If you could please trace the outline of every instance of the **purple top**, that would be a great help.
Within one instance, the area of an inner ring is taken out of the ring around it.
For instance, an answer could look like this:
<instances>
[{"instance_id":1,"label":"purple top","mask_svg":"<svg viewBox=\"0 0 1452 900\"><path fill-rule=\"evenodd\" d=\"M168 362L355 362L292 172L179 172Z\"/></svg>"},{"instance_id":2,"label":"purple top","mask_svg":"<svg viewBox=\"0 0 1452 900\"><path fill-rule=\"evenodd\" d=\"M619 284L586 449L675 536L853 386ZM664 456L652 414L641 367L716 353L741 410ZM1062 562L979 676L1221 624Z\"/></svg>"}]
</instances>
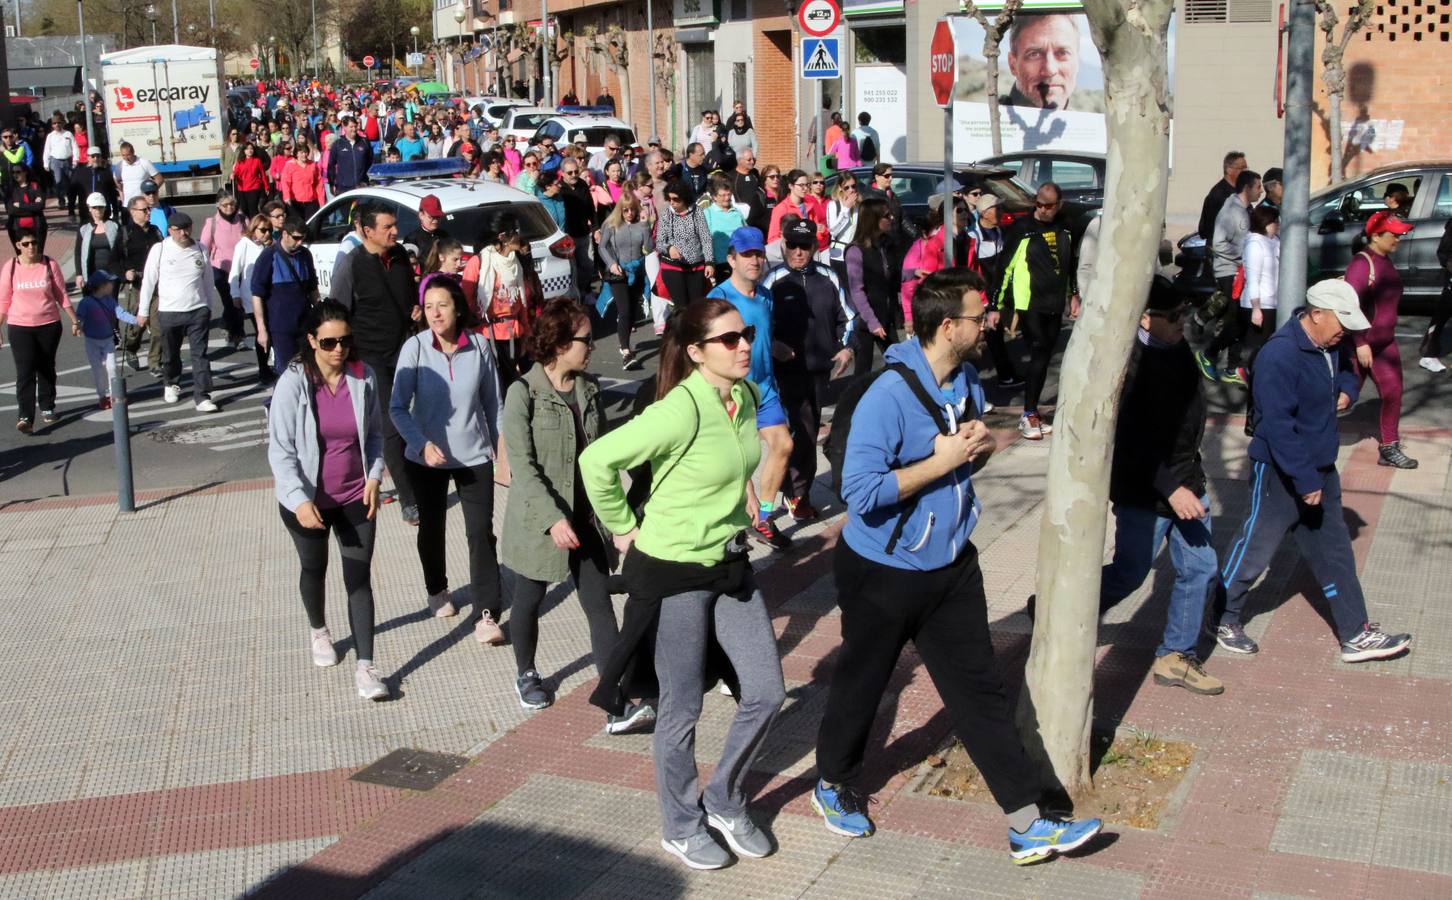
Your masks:
<instances>
[{"instance_id":1,"label":"purple top","mask_svg":"<svg viewBox=\"0 0 1452 900\"><path fill-rule=\"evenodd\" d=\"M341 379L335 394L324 384L318 385L314 394L321 459L317 491L315 501L318 508L336 508L361 500L366 482L355 412L346 379Z\"/></svg>"},{"instance_id":2,"label":"purple top","mask_svg":"<svg viewBox=\"0 0 1452 900\"><path fill-rule=\"evenodd\" d=\"M1395 341L1395 330L1398 318L1398 309L1403 289L1402 282L1395 266L1388 258L1367 250L1358 253L1353 257L1345 272L1345 281L1358 292L1361 303L1361 309L1371 324L1370 330L1350 333L1355 346L1369 345L1378 352Z\"/></svg>"}]
</instances>

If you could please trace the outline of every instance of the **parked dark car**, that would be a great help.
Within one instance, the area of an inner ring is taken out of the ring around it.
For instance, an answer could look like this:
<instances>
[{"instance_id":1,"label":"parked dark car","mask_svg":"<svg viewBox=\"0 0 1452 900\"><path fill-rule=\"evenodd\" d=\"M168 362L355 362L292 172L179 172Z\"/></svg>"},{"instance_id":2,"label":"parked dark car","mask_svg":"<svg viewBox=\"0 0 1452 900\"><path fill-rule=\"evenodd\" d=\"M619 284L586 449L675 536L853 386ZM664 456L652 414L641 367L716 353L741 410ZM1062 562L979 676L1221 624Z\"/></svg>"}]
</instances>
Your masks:
<instances>
[{"instance_id":1,"label":"parked dark car","mask_svg":"<svg viewBox=\"0 0 1452 900\"><path fill-rule=\"evenodd\" d=\"M1436 258L1436 249L1448 221L1452 216L1452 161L1408 162L1384 167L1361 176L1315 192L1309 201L1308 282L1341 276L1354 255L1353 244L1372 214L1386 208L1385 196L1388 188L1399 184L1411 194L1410 212L1405 216L1416 228L1407 235L1393 258L1403 281L1404 297L1421 305L1439 295L1446 276ZM1180 282L1183 288L1204 297L1213 291L1213 280L1203 271L1207 250L1196 234L1180 239L1176 263L1181 267Z\"/></svg>"},{"instance_id":2,"label":"parked dark car","mask_svg":"<svg viewBox=\"0 0 1452 900\"><path fill-rule=\"evenodd\" d=\"M1046 182L1052 181L1060 186L1065 200L1084 204L1091 207L1101 207L1104 201L1105 169L1105 155L1101 153L1069 151L1022 151L990 157L979 161L981 165L996 165L1010 169L1021 183L1035 190Z\"/></svg>"},{"instance_id":3,"label":"parked dark car","mask_svg":"<svg viewBox=\"0 0 1452 900\"><path fill-rule=\"evenodd\" d=\"M913 235L918 234L929 213L928 198L942 191L943 163L894 163L891 186L902 207L906 226ZM954 167L954 175L959 187L980 186L997 196L1004 212L1000 222L1006 226L1016 217L1033 214L1035 194L1016 179L1014 172L1003 167L980 164L965 164ZM1097 207L1066 199L1061 214L1069 224L1071 234L1077 242L1089 222L1090 215ZM849 169L863 186L872 183L872 166ZM829 195L835 185L838 175L834 173L827 178Z\"/></svg>"}]
</instances>

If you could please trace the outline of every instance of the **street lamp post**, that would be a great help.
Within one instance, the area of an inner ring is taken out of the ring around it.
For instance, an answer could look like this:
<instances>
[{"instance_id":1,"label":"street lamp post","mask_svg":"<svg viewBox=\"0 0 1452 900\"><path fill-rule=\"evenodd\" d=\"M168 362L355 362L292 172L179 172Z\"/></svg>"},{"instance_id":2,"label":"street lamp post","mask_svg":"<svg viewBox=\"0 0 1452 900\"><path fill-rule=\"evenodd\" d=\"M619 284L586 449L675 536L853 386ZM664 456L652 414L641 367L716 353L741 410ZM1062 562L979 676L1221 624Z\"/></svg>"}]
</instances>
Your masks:
<instances>
[{"instance_id":1,"label":"street lamp post","mask_svg":"<svg viewBox=\"0 0 1452 900\"><path fill-rule=\"evenodd\" d=\"M453 16L458 26L459 31L458 38L458 44L455 55L459 60L459 70L458 79L453 87L462 92L463 71L462 60L463 25L466 15L461 2L456 8ZM453 67L451 64L450 71L451 77L453 74Z\"/></svg>"},{"instance_id":2,"label":"street lamp post","mask_svg":"<svg viewBox=\"0 0 1452 900\"><path fill-rule=\"evenodd\" d=\"M151 23L152 41L154 46L157 42L156 24L157 14L157 10L154 4L148 4L145 8L144 13L146 17Z\"/></svg>"},{"instance_id":3,"label":"street lamp post","mask_svg":"<svg viewBox=\"0 0 1452 900\"><path fill-rule=\"evenodd\" d=\"M172 0L173 30L173 36L174 44L180 44L180 40L179 35L180 31L176 0Z\"/></svg>"},{"instance_id":4,"label":"street lamp post","mask_svg":"<svg viewBox=\"0 0 1452 900\"><path fill-rule=\"evenodd\" d=\"M78 26L83 86L83 94L85 98L85 106L84 113L88 145L95 146L95 139L90 99L90 89L84 18L83 0L77 0L78 14Z\"/></svg>"},{"instance_id":5,"label":"street lamp post","mask_svg":"<svg viewBox=\"0 0 1452 900\"><path fill-rule=\"evenodd\" d=\"M320 70L317 30L316 11L316 0L310 0L311 15L312 47L312 54L314 73L315 78L319 76Z\"/></svg>"},{"instance_id":6,"label":"street lamp post","mask_svg":"<svg viewBox=\"0 0 1452 900\"><path fill-rule=\"evenodd\" d=\"M653 136L659 134L656 109L656 90L654 48L653 0L646 0L648 81L649 115L651 126L651 132Z\"/></svg>"},{"instance_id":7,"label":"street lamp post","mask_svg":"<svg viewBox=\"0 0 1452 900\"><path fill-rule=\"evenodd\" d=\"M554 100L552 74L554 48L548 13L548 0L541 0L541 18L543 34L541 59L543 71L544 93L544 106L554 106Z\"/></svg>"},{"instance_id":8,"label":"street lamp post","mask_svg":"<svg viewBox=\"0 0 1452 900\"><path fill-rule=\"evenodd\" d=\"M419 26L412 26L410 29L410 33L413 39L413 50L416 55L418 51L418 39L420 32Z\"/></svg>"},{"instance_id":9,"label":"street lamp post","mask_svg":"<svg viewBox=\"0 0 1452 900\"><path fill-rule=\"evenodd\" d=\"M270 76L275 79L278 75L278 60L275 36L269 36L268 41L270 53L269 70Z\"/></svg>"}]
</instances>

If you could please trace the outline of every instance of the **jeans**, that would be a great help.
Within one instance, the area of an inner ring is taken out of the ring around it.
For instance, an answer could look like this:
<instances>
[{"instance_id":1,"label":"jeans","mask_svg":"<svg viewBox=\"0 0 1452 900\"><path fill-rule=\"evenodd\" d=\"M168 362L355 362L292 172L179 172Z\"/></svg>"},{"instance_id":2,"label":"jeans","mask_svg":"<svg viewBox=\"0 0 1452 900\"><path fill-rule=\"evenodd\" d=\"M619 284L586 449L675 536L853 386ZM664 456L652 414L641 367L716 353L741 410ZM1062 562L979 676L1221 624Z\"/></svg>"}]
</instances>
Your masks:
<instances>
[{"instance_id":1,"label":"jeans","mask_svg":"<svg viewBox=\"0 0 1452 900\"><path fill-rule=\"evenodd\" d=\"M1338 638L1344 642L1359 633L1368 618L1349 535L1343 516L1340 477L1334 468L1327 471L1319 505L1307 506L1290 481L1269 463L1254 462L1251 477L1251 510L1227 556L1222 572L1226 595L1221 624L1240 624L1247 593L1268 566L1286 532L1292 532L1329 605Z\"/></svg>"},{"instance_id":2,"label":"jeans","mask_svg":"<svg viewBox=\"0 0 1452 900\"><path fill-rule=\"evenodd\" d=\"M349 624L354 639L357 659L373 660L374 600L371 584L371 562L374 548L375 522L367 518L367 508L363 502L357 501L342 507L317 508L325 526L321 529L305 528L299 523L295 514L279 504L280 515L295 545L301 566L299 588L310 626L316 629L326 627L324 590L328 561L328 537L331 532L337 542L341 558L343 579L348 598Z\"/></svg>"},{"instance_id":3,"label":"jeans","mask_svg":"<svg viewBox=\"0 0 1452 900\"><path fill-rule=\"evenodd\" d=\"M1201 496L1199 501L1208 510L1203 518L1188 521L1162 515L1151 509L1115 504L1116 528L1114 561L1102 568L1100 610L1104 613L1138 588L1150 572L1154 559L1167 538L1176 577L1171 593L1167 623L1156 656L1164 656L1174 652L1194 654L1204 617L1206 601L1217 574L1217 557L1211 542L1211 520L1208 497Z\"/></svg>"},{"instance_id":4,"label":"jeans","mask_svg":"<svg viewBox=\"0 0 1452 900\"><path fill-rule=\"evenodd\" d=\"M180 353L183 338L188 342L193 379L192 392L194 402L199 403L208 398L212 389L210 366L207 356L210 311L207 307L183 312L159 311L155 317L167 348L165 360L164 383L171 386L178 385L182 369Z\"/></svg>"},{"instance_id":5,"label":"jeans","mask_svg":"<svg viewBox=\"0 0 1452 900\"><path fill-rule=\"evenodd\" d=\"M300 347L306 344L304 333L304 321L309 309L309 303L301 298L275 295L264 303L265 325L268 331L273 360L273 371L279 377L293 361Z\"/></svg>"},{"instance_id":6,"label":"jeans","mask_svg":"<svg viewBox=\"0 0 1452 900\"><path fill-rule=\"evenodd\" d=\"M740 817L746 810L745 782L749 769L786 697L775 636L762 594L751 584L746 599L699 590L666 597L661 603L655 650L655 667L660 687L653 747L657 791L665 839L683 840L705 829L705 810L731 818ZM727 655L739 681L741 696L720 759L703 794L699 789L695 752L696 727L703 705L705 654L713 636Z\"/></svg>"},{"instance_id":7,"label":"jeans","mask_svg":"<svg viewBox=\"0 0 1452 900\"><path fill-rule=\"evenodd\" d=\"M58 209L67 205L67 195L71 180L72 162L68 160L58 160L52 159L49 164ZM73 216L76 212L73 199L67 211Z\"/></svg>"},{"instance_id":8,"label":"jeans","mask_svg":"<svg viewBox=\"0 0 1452 900\"><path fill-rule=\"evenodd\" d=\"M597 667L607 660L618 639L618 628L608 588L608 565L603 540L594 526L587 522L572 524L581 546L568 552L568 565L581 606L585 613L590 635L592 656ZM538 637L539 607L546 593L547 583L513 573L510 613L510 636L519 675L534 668Z\"/></svg>"},{"instance_id":9,"label":"jeans","mask_svg":"<svg viewBox=\"0 0 1452 900\"><path fill-rule=\"evenodd\" d=\"M19 413L19 418L34 422L38 395L40 410L53 410L56 402L56 359L62 328L60 321L37 326L21 326L11 323L6 326L16 370L16 379Z\"/></svg>"},{"instance_id":10,"label":"jeans","mask_svg":"<svg viewBox=\"0 0 1452 900\"><path fill-rule=\"evenodd\" d=\"M574 238L575 244L572 260L574 293L577 298L583 298L590 292L595 276L595 268L591 256L591 236L588 234Z\"/></svg>"},{"instance_id":11,"label":"jeans","mask_svg":"<svg viewBox=\"0 0 1452 900\"><path fill-rule=\"evenodd\" d=\"M488 612L497 620L501 612L499 572L492 531L494 488L492 463L466 468L437 468L418 464L408 459L405 464L408 479L416 495L419 515L417 550L424 575L427 593L431 596L448 590L446 562L446 523L449 487L452 482L457 492L463 513L470 560L470 575L475 609Z\"/></svg>"},{"instance_id":12,"label":"jeans","mask_svg":"<svg viewBox=\"0 0 1452 900\"><path fill-rule=\"evenodd\" d=\"M841 617L842 642L817 740L816 759L820 777L832 784L851 783L860 774L868 739L877 710L905 644L912 641L942 699L954 728L1000 807L1008 814L1040 802L1043 784L1025 752L995 660L987 618L985 589L976 549L970 544L954 563L938 570L914 571L882 565L859 555L839 540L833 566Z\"/></svg>"},{"instance_id":13,"label":"jeans","mask_svg":"<svg viewBox=\"0 0 1452 900\"><path fill-rule=\"evenodd\" d=\"M86 354L91 370L98 397L103 400L111 396L111 379L115 371L115 345L112 338L99 338L85 337Z\"/></svg>"},{"instance_id":14,"label":"jeans","mask_svg":"<svg viewBox=\"0 0 1452 900\"><path fill-rule=\"evenodd\" d=\"M620 264L626 280L622 282L603 281L601 292L595 308L603 320L607 308L613 303L616 310L616 330L617 338L621 351L629 350L636 312L645 292L644 260L635 260Z\"/></svg>"}]
</instances>

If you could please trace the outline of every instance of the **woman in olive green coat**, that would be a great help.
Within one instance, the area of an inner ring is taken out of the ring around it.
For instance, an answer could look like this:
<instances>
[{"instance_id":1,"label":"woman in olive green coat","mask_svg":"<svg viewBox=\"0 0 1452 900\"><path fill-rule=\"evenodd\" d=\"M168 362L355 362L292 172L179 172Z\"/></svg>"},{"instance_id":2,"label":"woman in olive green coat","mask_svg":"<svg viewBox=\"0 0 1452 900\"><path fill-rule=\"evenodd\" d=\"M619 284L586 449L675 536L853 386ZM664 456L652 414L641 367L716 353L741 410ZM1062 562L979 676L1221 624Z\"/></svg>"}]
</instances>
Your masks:
<instances>
[{"instance_id":1,"label":"woman in olive green coat","mask_svg":"<svg viewBox=\"0 0 1452 900\"><path fill-rule=\"evenodd\" d=\"M547 708L553 698L535 667L539 607L549 585L572 578L588 623L596 665L609 657L619 633L607 585L611 547L598 526L585 493L576 461L580 452L601 433L603 421L597 381L585 372L593 346L589 314L577 300L561 299L546 305L534 326L529 349L536 363L507 393L501 427L513 473L501 537L501 561L512 572L511 637L517 664L516 693L525 709ZM638 704L606 722L608 731L619 733L654 721L651 707Z\"/></svg>"}]
</instances>

